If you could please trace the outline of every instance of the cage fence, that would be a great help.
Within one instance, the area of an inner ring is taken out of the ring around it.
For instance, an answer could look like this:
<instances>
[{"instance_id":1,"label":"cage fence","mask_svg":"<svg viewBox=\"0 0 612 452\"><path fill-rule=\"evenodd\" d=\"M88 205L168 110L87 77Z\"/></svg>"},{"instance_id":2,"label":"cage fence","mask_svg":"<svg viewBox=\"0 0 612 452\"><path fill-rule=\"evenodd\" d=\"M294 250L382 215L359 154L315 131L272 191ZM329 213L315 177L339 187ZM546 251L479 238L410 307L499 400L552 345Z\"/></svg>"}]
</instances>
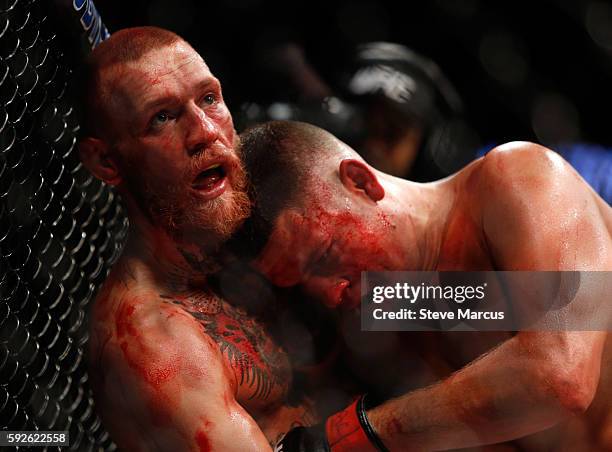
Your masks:
<instances>
[{"instance_id":1,"label":"cage fence","mask_svg":"<svg viewBox=\"0 0 612 452\"><path fill-rule=\"evenodd\" d=\"M67 91L72 64L58 37L58 25L49 9L48 0L0 0L0 422L4 430L68 430L71 444L66 450L84 451L97 450L112 451L116 448L96 413L87 375L88 306L121 250L127 231L125 211L114 192L89 174L79 161L76 149L78 125ZM57 450L57 447L47 447L39 450Z\"/></svg>"}]
</instances>

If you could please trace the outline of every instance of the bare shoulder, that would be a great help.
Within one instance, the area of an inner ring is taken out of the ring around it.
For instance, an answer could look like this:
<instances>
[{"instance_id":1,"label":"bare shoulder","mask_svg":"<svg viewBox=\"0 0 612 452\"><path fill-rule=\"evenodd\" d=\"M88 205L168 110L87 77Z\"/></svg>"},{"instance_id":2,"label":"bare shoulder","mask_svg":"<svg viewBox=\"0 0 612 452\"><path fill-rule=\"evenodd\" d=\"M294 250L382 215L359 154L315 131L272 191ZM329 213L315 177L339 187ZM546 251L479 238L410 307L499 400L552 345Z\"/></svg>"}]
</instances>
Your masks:
<instances>
[{"instance_id":1,"label":"bare shoulder","mask_svg":"<svg viewBox=\"0 0 612 452\"><path fill-rule=\"evenodd\" d=\"M543 146L528 142L511 142L496 147L480 158L471 163L449 180L457 189L466 194L471 204L475 202L477 206L471 206L474 210L504 202L510 199L529 198L532 206L542 197L542 202L547 203L546 199L564 192L587 192L591 189L575 170L558 154Z\"/></svg>"},{"instance_id":2,"label":"bare shoulder","mask_svg":"<svg viewBox=\"0 0 612 452\"><path fill-rule=\"evenodd\" d=\"M528 142L511 142L499 146L490 151L482 160L479 170L485 187L489 193L500 194L526 194L532 192L540 192L546 195L555 190L574 190L578 188L587 189L585 182L567 162L557 153L543 146ZM512 191L508 191L510 187Z\"/></svg>"},{"instance_id":3,"label":"bare shoulder","mask_svg":"<svg viewBox=\"0 0 612 452\"><path fill-rule=\"evenodd\" d=\"M100 413L111 432L121 444L127 444L133 438L142 436L140 443L158 435L179 445L183 440L176 432L189 428L190 418L184 414L191 411L189 399L183 400L184 394L201 394L213 403L218 395L232 394L231 382L217 345L201 329L193 319L177 307L162 302L153 291L141 289L125 291L121 286L107 288L107 299L97 298L101 306L91 330L90 361L90 370L92 385ZM140 450L158 450L153 447L141 447ZM116 417L121 412L130 413L125 417ZM200 410L208 409L202 401Z\"/></svg>"},{"instance_id":4,"label":"bare shoulder","mask_svg":"<svg viewBox=\"0 0 612 452\"><path fill-rule=\"evenodd\" d=\"M163 301L159 294L151 290L140 290L125 295L117 301L112 317L109 319L114 329L114 337L119 344L128 350L132 349L138 353L145 352L144 348L149 348L150 352L161 357L176 356L182 354L196 356L203 363L207 361L202 358L214 358L218 353L218 348L216 344L206 333L195 319L178 306Z\"/></svg>"},{"instance_id":5,"label":"bare shoulder","mask_svg":"<svg viewBox=\"0 0 612 452\"><path fill-rule=\"evenodd\" d=\"M498 147L488 153L473 170L477 180L477 198L480 206L483 229L493 253L505 269L603 269L610 265L611 248L610 229L610 210L575 170L558 154L542 146L526 142L513 142Z\"/></svg>"},{"instance_id":6,"label":"bare shoulder","mask_svg":"<svg viewBox=\"0 0 612 452\"><path fill-rule=\"evenodd\" d=\"M477 173L479 193L484 206L519 204L523 207L517 211L512 208L511 213L525 213L531 210L555 206L560 211L592 206L601 211L597 195L581 176L557 153L543 146L527 142L512 142L494 148L481 160L473 172Z\"/></svg>"},{"instance_id":7,"label":"bare shoulder","mask_svg":"<svg viewBox=\"0 0 612 452\"><path fill-rule=\"evenodd\" d=\"M102 328L108 331L116 341L132 338L138 339L144 343L169 338L175 341L187 341L195 338L199 340L206 339L206 334L202 335L198 324L178 306L165 302L159 291L149 283L136 271L129 271L129 266L120 260L114 268L96 298L92 311L92 328Z\"/></svg>"},{"instance_id":8,"label":"bare shoulder","mask_svg":"<svg viewBox=\"0 0 612 452\"><path fill-rule=\"evenodd\" d=\"M127 289L117 284L107 285L96 301L97 314L92 317L92 333L91 356L101 373L114 372L130 376L139 381L143 390L159 390L160 385L172 382L190 385L196 385L205 374L207 384L225 385L228 374L218 346L192 317L177 306L165 303L155 291L136 286Z\"/></svg>"}]
</instances>

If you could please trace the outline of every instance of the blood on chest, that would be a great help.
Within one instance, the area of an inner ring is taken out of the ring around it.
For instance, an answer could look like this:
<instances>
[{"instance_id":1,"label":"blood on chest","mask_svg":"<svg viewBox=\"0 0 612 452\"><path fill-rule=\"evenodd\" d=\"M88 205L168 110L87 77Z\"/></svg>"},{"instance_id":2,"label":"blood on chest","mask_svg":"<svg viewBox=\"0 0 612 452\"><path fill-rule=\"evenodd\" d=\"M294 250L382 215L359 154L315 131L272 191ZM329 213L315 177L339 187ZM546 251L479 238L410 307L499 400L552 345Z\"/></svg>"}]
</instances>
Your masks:
<instances>
[{"instance_id":1,"label":"blood on chest","mask_svg":"<svg viewBox=\"0 0 612 452\"><path fill-rule=\"evenodd\" d=\"M246 410L268 408L284 401L291 381L290 365L286 353L268 334L264 325L247 314L223 301L215 300L216 309L201 306L202 300L194 304L184 299L178 304L201 324L204 332L217 344L228 367L233 375L236 391L236 399Z\"/></svg>"}]
</instances>

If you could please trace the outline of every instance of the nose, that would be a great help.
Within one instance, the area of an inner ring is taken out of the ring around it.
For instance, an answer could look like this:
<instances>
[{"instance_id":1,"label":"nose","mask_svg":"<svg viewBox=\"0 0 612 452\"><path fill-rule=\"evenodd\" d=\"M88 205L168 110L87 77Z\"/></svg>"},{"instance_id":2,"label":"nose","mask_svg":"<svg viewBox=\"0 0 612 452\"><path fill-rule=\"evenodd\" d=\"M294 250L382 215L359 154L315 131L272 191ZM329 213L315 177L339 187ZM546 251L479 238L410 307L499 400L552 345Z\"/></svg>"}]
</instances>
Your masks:
<instances>
[{"instance_id":1,"label":"nose","mask_svg":"<svg viewBox=\"0 0 612 452\"><path fill-rule=\"evenodd\" d=\"M186 134L186 145L189 155L193 155L203 151L211 144L217 140L219 135L219 130L217 125L197 104L192 104L186 114L188 118Z\"/></svg>"}]
</instances>

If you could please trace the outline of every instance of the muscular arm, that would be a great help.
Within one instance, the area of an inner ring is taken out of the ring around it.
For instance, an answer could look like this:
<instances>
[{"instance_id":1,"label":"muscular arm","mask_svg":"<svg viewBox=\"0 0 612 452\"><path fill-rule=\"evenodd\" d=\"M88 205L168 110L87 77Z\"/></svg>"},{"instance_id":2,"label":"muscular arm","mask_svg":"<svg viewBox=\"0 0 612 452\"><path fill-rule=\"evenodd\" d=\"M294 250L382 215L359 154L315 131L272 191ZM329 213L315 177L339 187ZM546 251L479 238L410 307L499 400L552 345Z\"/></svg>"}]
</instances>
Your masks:
<instances>
[{"instance_id":1,"label":"muscular arm","mask_svg":"<svg viewBox=\"0 0 612 452\"><path fill-rule=\"evenodd\" d=\"M111 340L105 349L105 382L101 389L103 417L120 448L132 451L271 451L270 447L264 435L251 417L235 400L236 384L222 357L217 345L203 332L201 326L190 316L181 310L163 305L150 309L139 304L124 300L117 311L116 339Z\"/></svg>"},{"instance_id":2,"label":"muscular arm","mask_svg":"<svg viewBox=\"0 0 612 452\"><path fill-rule=\"evenodd\" d=\"M445 380L433 386L402 396L368 412L370 422L388 447L392 450L433 450L468 447L511 440L542 430L576 413L586 410L594 396L598 384L605 332L521 332ZM518 149L497 151L482 164L483 194L483 230L498 268L504 270L612 270L612 245L604 216L611 213L603 211L588 187L563 161L534 145L522 145ZM587 303L605 300L606 293L586 293Z\"/></svg>"},{"instance_id":3,"label":"muscular arm","mask_svg":"<svg viewBox=\"0 0 612 452\"><path fill-rule=\"evenodd\" d=\"M573 413L585 410L593 396L599 371L600 345L595 344L598 333L531 333L523 333L509 340L447 379L435 385L390 401L368 412L368 419L390 450L439 450L461 448L501 442L521 437L550 427ZM578 351L585 354L576 360L584 362L588 368L583 375L573 372L561 358L563 352ZM544 350L546 346L558 349L547 356ZM594 351L594 356L586 356Z\"/></svg>"}]
</instances>

